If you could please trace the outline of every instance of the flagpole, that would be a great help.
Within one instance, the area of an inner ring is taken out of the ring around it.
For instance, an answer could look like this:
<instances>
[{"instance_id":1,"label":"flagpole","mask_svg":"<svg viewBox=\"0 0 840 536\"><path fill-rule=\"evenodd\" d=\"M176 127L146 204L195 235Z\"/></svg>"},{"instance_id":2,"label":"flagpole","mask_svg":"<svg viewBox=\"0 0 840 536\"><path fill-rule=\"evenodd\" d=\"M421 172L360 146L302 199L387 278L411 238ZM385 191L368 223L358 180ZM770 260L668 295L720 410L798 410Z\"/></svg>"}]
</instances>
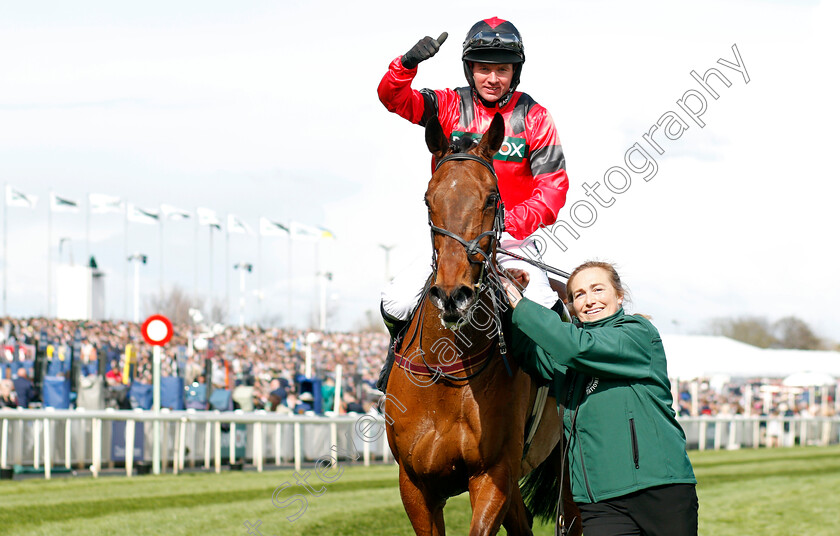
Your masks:
<instances>
[{"instance_id":1,"label":"flagpole","mask_svg":"<svg viewBox=\"0 0 840 536\"><path fill-rule=\"evenodd\" d=\"M53 192L51 189L50 194L50 200L48 210L48 241L47 239L48 251L47 278L47 309L46 318L51 318L52 279L52 253L51 246L52 214Z\"/></svg>"},{"instance_id":2,"label":"flagpole","mask_svg":"<svg viewBox=\"0 0 840 536\"><path fill-rule=\"evenodd\" d=\"M162 306L164 291L163 287L164 275L164 224L165 216L162 210L159 213L158 223L159 225L159 265L160 269L159 280L159 293L160 305Z\"/></svg>"},{"instance_id":3,"label":"flagpole","mask_svg":"<svg viewBox=\"0 0 840 536\"><path fill-rule=\"evenodd\" d=\"M261 276L262 264L262 228L258 228L258 251L256 268L257 276L257 320L256 322L258 325L261 318L262 296Z\"/></svg>"},{"instance_id":4,"label":"flagpole","mask_svg":"<svg viewBox=\"0 0 840 536\"><path fill-rule=\"evenodd\" d=\"M8 184L4 183L3 222L3 316L7 317L7 261L8 255L7 238L8 218L7 220L8 208L9 188Z\"/></svg>"},{"instance_id":5,"label":"flagpole","mask_svg":"<svg viewBox=\"0 0 840 536\"><path fill-rule=\"evenodd\" d=\"M225 232L225 271L224 269L225 277L225 309L229 311L230 307L229 263L230 235L231 219L229 214Z\"/></svg>"},{"instance_id":6,"label":"flagpole","mask_svg":"<svg viewBox=\"0 0 840 536\"><path fill-rule=\"evenodd\" d=\"M86 258L83 264L85 266L90 266L90 216L91 212L90 193L88 193L87 196L88 204L87 202L86 225Z\"/></svg>"},{"instance_id":7,"label":"flagpole","mask_svg":"<svg viewBox=\"0 0 840 536\"><path fill-rule=\"evenodd\" d=\"M320 282L320 298L319 302L320 308L320 330L324 333L326 330L326 283L327 279L326 275L321 268L320 250L321 238L315 244L315 252L317 274L316 277L316 288Z\"/></svg>"},{"instance_id":8,"label":"flagpole","mask_svg":"<svg viewBox=\"0 0 840 536\"><path fill-rule=\"evenodd\" d=\"M194 233L194 294L193 298L195 307L198 307L198 275L199 253L199 231L200 227L199 220L196 212L196 221Z\"/></svg>"},{"instance_id":9,"label":"flagpole","mask_svg":"<svg viewBox=\"0 0 840 536\"><path fill-rule=\"evenodd\" d=\"M325 316L326 290L324 273L322 275L320 256L320 238L315 244L315 267L316 271L314 283L315 283L315 292L319 294L319 328L321 331L325 331Z\"/></svg>"},{"instance_id":10,"label":"flagpole","mask_svg":"<svg viewBox=\"0 0 840 536\"><path fill-rule=\"evenodd\" d=\"M209 305L212 311L213 293L213 224L208 225L209 235L209 297L210 303Z\"/></svg>"},{"instance_id":11,"label":"flagpole","mask_svg":"<svg viewBox=\"0 0 840 536\"><path fill-rule=\"evenodd\" d=\"M293 249L291 233L289 233L287 264L288 283L287 296L287 321L288 327L292 328L292 291L293 287L292 276L292 268L293 264L292 259Z\"/></svg>"},{"instance_id":12,"label":"flagpole","mask_svg":"<svg viewBox=\"0 0 840 536\"><path fill-rule=\"evenodd\" d=\"M124 209L124 253L123 260L124 268L123 272L124 290L124 315L122 319L129 320L128 302L128 259L129 255L128 250L128 218L129 206L126 202Z\"/></svg>"}]
</instances>

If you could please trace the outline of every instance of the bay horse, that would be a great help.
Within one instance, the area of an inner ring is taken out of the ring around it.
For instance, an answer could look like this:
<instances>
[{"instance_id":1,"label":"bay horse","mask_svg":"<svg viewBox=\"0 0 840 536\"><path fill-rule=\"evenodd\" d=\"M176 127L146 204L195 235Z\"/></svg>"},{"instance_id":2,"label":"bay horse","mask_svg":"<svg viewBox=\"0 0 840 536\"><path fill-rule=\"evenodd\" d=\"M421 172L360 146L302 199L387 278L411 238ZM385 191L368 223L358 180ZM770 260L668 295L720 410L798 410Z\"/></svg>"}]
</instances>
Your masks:
<instances>
[{"instance_id":1,"label":"bay horse","mask_svg":"<svg viewBox=\"0 0 840 536\"><path fill-rule=\"evenodd\" d=\"M561 480L562 424L553 397L536 416L542 422L524 456L526 422L537 395L537 386L508 353L502 330L501 311L506 307L491 276L499 276L495 261L496 246L502 231L503 211L492 161L504 140L504 120L498 113L477 145L464 137L451 147L436 117L427 123L425 138L437 164L425 195L431 229L434 271L396 353L396 368L390 375L382 404L390 448L399 465L400 496L416 535L443 536L445 532L443 509L447 500L468 490L472 509L470 536L494 535L503 525L509 535L532 535L533 512L552 521L561 482L566 486L564 504L567 522L577 510L568 491L568 476ZM529 512L520 489L520 479L528 473L529 491Z\"/></svg>"}]
</instances>

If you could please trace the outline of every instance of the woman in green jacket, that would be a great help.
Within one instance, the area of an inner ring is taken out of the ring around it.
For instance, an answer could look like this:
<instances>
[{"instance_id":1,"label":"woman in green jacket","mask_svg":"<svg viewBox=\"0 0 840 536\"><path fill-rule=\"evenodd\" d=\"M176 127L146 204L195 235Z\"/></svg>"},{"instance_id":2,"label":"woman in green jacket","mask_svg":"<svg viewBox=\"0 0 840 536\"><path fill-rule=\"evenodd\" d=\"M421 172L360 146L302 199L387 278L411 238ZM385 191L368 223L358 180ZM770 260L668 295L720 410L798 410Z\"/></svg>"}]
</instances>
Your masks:
<instances>
[{"instance_id":1,"label":"woman in green jacket","mask_svg":"<svg viewBox=\"0 0 840 536\"><path fill-rule=\"evenodd\" d=\"M695 487L696 481L686 450L685 434L676 420L662 341L657 329L643 315L626 315L623 309L624 293L619 276L611 264L592 261L575 268L567 284L568 299L579 322L566 323L553 311L522 297L520 289L527 285L527 272L510 271L515 283L503 280L513 311L514 343L523 357L522 368L539 380L552 383L555 397L565 406L564 427L567 440L573 496L581 511L584 533L588 536L623 535L627 534L676 536L697 534L698 504Z\"/></svg>"}]
</instances>

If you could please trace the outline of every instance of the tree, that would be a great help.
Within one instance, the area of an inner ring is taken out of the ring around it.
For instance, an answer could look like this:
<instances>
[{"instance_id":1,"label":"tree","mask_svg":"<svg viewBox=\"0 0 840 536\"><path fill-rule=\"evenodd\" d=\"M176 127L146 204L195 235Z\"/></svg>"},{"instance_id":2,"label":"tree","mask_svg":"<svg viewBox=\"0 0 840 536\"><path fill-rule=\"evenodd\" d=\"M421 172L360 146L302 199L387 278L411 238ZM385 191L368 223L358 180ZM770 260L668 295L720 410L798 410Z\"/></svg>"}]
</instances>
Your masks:
<instances>
[{"instance_id":1,"label":"tree","mask_svg":"<svg viewBox=\"0 0 840 536\"><path fill-rule=\"evenodd\" d=\"M783 348L813 350L823 348L822 340L817 336L805 322L794 316L788 316L776 321L773 325L773 329L778 341L778 346Z\"/></svg>"},{"instance_id":2,"label":"tree","mask_svg":"<svg viewBox=\"0 0 840 536\"><path fill-rule=\"evenodd\" d=\"M203 300L197 301L180 287L175 284L169 292L159 296L151 296L147 301L147 309L155 314L162 314L168 318L175 324L185 324L190 322L189 309L191 308L202 309L203 304Z\"/></svg>"},{"instance_id":3,"label":"tree","mask_svg":"<svg viewBox=\"0 0 840 536\"><path fill-rule=\"evenodd\" d=\"M272 312L263 314L261 318L257 321L257 325L261 328L265 329L268 328L279 328L284 326L284 319L282 315L276 312Z\"/></svg>"},{"instance_id":4,"label":"tree","mask_svg":"<svg viewBox=\"0 0 840 536\"><path fill-rule=\"evenodd\" d=\"M215 299L210 302L202 297L194 297L176 284L168 292L161 295L154 295L148 298L146 304L148 310L155 314L162 314L175 324L190 324L192 320L189 314L189 309L196 309L202 312L205 322L227 324L229 309L223 299Z\"/></svg>"},{"instance_id":5,"label":"tree","mask_svg":"<svg viewBox=\"0 0 840 536\"><path fill-rule=\"evenodd\" d=\"M708 332L715 335L721 335L762 348L774 348L803 349L807 350L824 348L824 343L804 321L794 316L787 316L771 324L765 317L744 316L737 318L717 318L710 321Z\"/></svg>"},{"instance_id":6,"label":"tree","mask_svg":"<svg viewBox=\"0 0 840 536\"><path fill-rule=\"evenodd\" d=\"M229 307L226 301L222 299L214 299L211 304L208 317L212 323L227 324L229 317Z\"/></svg>"},{"instance_id":7,"label":"tree","mask_svg":"<svg viewBox=\"0 0 840 536\"><path fill-rule=\"evenodd\" d=\"M364 312L364 318L357 321L355 325L356 330L361 332L380 333L387 331L384 326L382 318L372 310L369 309Z\"/></svg>"},{"instance_id":8,"label":"tree","mask_svg":"<svg viewBox=\"0 0 840 536\"><path fill-rule=\"evenodd\" d=\"M762 348L768 348L777 344L778 342L769 323L766 318L745 316L737 318L716 318L709 322L709 332L714 335L721 335L755 346Z\"/></svg>"}]
</instances>

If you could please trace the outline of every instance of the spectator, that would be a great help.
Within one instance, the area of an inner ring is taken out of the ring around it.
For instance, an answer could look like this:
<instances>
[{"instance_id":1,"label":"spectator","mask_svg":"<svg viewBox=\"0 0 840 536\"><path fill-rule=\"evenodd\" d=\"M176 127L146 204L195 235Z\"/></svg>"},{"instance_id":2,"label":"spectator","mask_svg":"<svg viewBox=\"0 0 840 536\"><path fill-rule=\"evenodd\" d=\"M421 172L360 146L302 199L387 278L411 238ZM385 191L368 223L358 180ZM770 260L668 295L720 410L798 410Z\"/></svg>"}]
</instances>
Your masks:
<instances>
[{"instance_id":1,"label":"spectator","mask_svg":"<svg viewBox=\"0 0 840 536\"><path fill-rule=\"evenodd\" d=\"M347 392L343 395L344 407L344 413L366 413L363 407L352 393Z\"/></svg>"},{"instance_id":2,"label":"spectator","mask_svg":"<svg viewBox=\"0 0 840 536\"><path fill-rule=\"evenodd\" d=\"M330 375L328 375L321 387L323 406L324 411L332 411L334 407L335 391L336 390L334 378Z\"/></svg>"},{"instance_id":3,"label":"spectator","mask_svg":"<svg viewBox=\"0 0 840 536\"><path fill-rule=\"evenodd\" d=\"M14 390L14 385L12 380L4 379L0 381L0 409L5 408L13 408L17 407L16 394Z\"/></svg>"},{"instance_id":4,"label":"spectator","mask_svg":"<svg viewBox=\"0 0 840 536\"><path fill-rule=\"evenodd\" d=\"M298 402L293 410L295 414L305 414L306 412L313 411L314 398L311 392L303 392L298 398Z\"/></svg>"},{"instance_id":5,"label":"spectator","mask_svg":"<svg viewBox=\"0 0 840 536\"><path fill-rule=\"evenodd\" d=\"M282 405L290 406L287 402L288 391L282 385L280 379L273 379L270 383L270 390L268 399L271 408L275 409Z\"/></svg>"},{"instance_id":6,"label":"spectator","mask_svg":"<svg viewBox=\"0 0 840 536\"><path fill-rule=\"evenodd\" d=\"M185 369L185 383L190 384L194 382L202 373L202 368L198 360L194 355L188 359Z\"/></svg>"},{"instance_id":7,"label":"spectator","mask_svg":"<svg viewBox=\"0 0 840 536\"><path fill-rule=\"evenodd\" d=\"M29 379L25 368L21 367L18 371L18 377L14 379L14 390L17 396L17 403L19 407L27 408L33 397L34 388L32 383Z\"/></svg>"},{"instance_id":8,"label":"spectator","mask_svg":"<svg viewBox=\"0 0 840 536\"><path fill-rule=\"evenodd\" d=\"M186 409L206 410L208 406L207 403L207 392L204 375L199 375L196 381L191 384L187 389L185 405Z\"/></svg>"},{"instance_id":9,"label":"spectator","mask_svg":"<svg viewBox=\"0 0 840 536\"><path fill-rule=\"evenodd\" d=\"M234 409L241 409L244 411L254 411L254 405L253 401L254 391L253 380L236 380L236 386L233 391L232 396L234 404Z\"/></svg>"},{"instance_id":10,"label":"spectator","mask_svg":"<svg viewBox=\"0 0 840 536\"><path fill-rule=\"evenodd\" d=\"M289 415L295 414L295 408L300 404L295 394L290 392L287 396L284 404L281 404L277 409L278 412Z\"/></svg>"},{"instance_id":11,"label":"spectator","mask_svg":"<svg viewBox=\"0 0 840 536\"><path fill-rule=\"evenodd\" d=\"M123 383L123 379L122 374L119 368L118 362L116 360L112 360L110 370L105 374L106 381L109 386L112 386Z\"/></svg>"}]
</instances>

